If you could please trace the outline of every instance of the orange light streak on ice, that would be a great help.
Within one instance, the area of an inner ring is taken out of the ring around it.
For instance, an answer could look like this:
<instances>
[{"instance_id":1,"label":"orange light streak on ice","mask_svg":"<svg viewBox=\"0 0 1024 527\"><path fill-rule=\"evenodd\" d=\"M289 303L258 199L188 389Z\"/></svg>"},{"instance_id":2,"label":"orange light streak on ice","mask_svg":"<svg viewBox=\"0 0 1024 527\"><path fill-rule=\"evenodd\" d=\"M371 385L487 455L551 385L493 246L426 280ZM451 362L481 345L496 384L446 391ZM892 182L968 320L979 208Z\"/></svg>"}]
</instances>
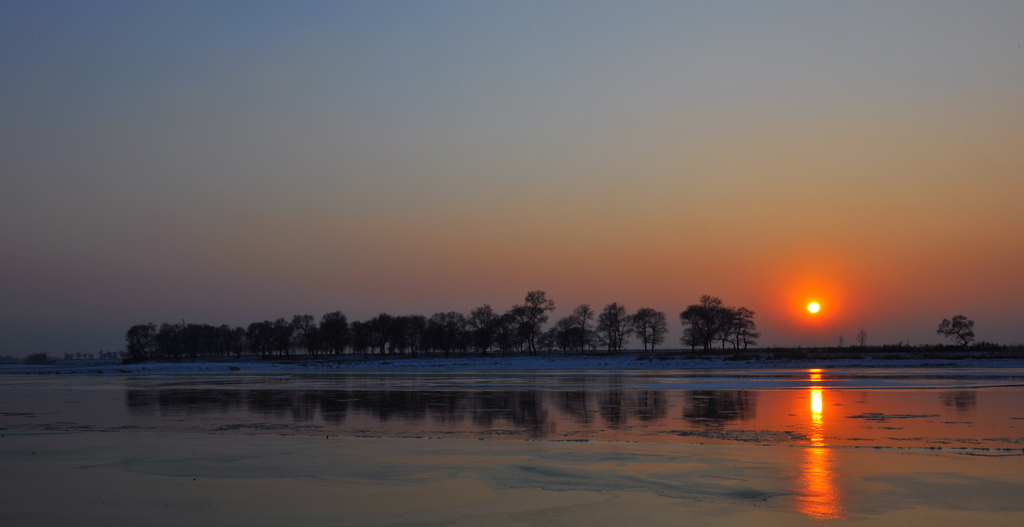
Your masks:
<instances>
[{"instance_id":1,"label":"orange light streak on ice","mask_svg":"<svg viewBox=\"0 0 1024 527\"><path fill-rule=\"evenodd\" d=\"M838 488L834 481L834 470L833 451L827 448L824 425L824 406L823 389L815 387L810 390L811 421L809 439L811 446L806 450L804 463L802 469L803 491L798 499L800 512L817 519L843 519L843 509ZM821 370L811 370L810 377L812 382L817 383L821 381Z\"/></svg>"}]
</instances>

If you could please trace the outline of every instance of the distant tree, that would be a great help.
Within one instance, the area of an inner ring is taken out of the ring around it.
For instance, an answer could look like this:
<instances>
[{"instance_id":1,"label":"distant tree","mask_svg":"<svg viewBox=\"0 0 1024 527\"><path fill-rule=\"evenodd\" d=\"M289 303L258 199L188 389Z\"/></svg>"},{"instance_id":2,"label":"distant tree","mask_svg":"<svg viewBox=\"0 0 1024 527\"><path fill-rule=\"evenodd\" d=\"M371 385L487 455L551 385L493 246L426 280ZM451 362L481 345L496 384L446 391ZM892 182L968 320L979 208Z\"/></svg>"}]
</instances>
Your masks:
<instances>
[{"instance_id":1,"label":"distant tree","mask_svg":"<svg viewBox=\"0 0 1024 527\"><path fill-rule=\"evenodd\" d=\"M410 347L408 326L409 322L409 317L405 316L396 316L392 318L388 333L388 349L389 353L394 353L405 354L406 350Z\"/></svg>"},{"instance_id":2,"label":"distant tree","mask_svg":"<svg viewBox=\"0 0 1024 527\"><path fill-rule=\"evenodd\" d=\"M844 344L844 338L842 334L840 334L838 338L838 346L839 348L843 348Z\"/></svg>"},{"instance_id":3,"label":"distant tree","mask_svg":"<svg viewBox=\"0 0 1024 527\"><path fill-rule=\"evenodd\" d=\"M855 341L859 347L866 347L867 343L867 334L866 330L862 327L859 331L855 337Z\"/></svg>"},{"instance_id":4,"label":"distant tree","mask_svg":"<svg viewBox=\"0 0 1024 527\"><path fill-rule=\"evenodd\" d=\"M443 352L446 357L457 351L464 351L469 347L468 330L468 323L464 315L455 311L434 313L427 321L427 332L430 349Z\"/></svg>"},{"instance_id":5,"label":"distant tree","mask_svg":"<svg viewBox=\"0 0 1024 527\"><path fill-rule=\"evenodd\" d=\"M520 330L520 321L524 318L522 306L515 306L499 317L497 326L496 337L496 342L502 352L502 356L519 351L521 351L524 341L522 337L523 331Z\"/></svg>"},{"instance_id":6,"label":"distant tree","mask_svg":"<svg viewBox=\"0 0 1024 527\"><path fill-rule=\"evenodd\" d=\"M245 328L240 327L236 327L232 329L233 336L231 342L236 355L240 358L247 348L247 332Z\"/></svg>"},{"instance_id":7,"label":"distant tree","mask_svg":"<svg viewBox=\"0 0 1024 527\"><path fill-rule=\"evenodd\" d=\"M520 330L526 342L530 354L535 355L537 351L536 340L543 331L543 327L548 320L548 312L555 310L555 302L547 298L544 291L536 290L527 293L522 309L519 313L520 317Z\"/></svg>"},{"instance_id":8,"label":"distant tree","mask_svg":"<svg viewBox=\"0 0 1024 527\"><path fill-rule=\"evenodd\" d=\"M222 325L215 328L215 336L214 353L227 356L234 355L239 358L244 352L245 348L245 330L241 328L233 328L227 325Z\"/></svg>"},{"instance_id":9,"label":"distant tree","mask_svg":"<svg viewBox=\"0 0 1024 527\"><path fill-rule=\"evenodd\" d=\"M385 313L381 313L367 322L369 328L370 346L376 352L382 354L386 352L391 332L392 316Z\"/></svg>"},{"instance_id":10,"label":"distant tree","mask_svg":"<svg viewBox=\"0 0 1024 527\"><path fill-rule=\"evenodd\" d=\"M641 341L646 352L649 345L652 352L656 345L663 343L667 328L667 321L664 313L650 308L640 308L632 317L632 326L638 337Z\"/></svg>"},{"instance_id":11,"label":"distant tree","mask_svg":"<svg viewBox=\"0 0 1024 527\"><path fill-rule=\"evenodd\" d=\"M738 310L731 307L722 307L715 312L715 332L713 335L713 340L720 341L722 350L726 349L726 344L732 344L734 348L738 348L738 335L740 322Z\"/></svg>"},{"instance_id":12,"label":"distant tree","mask_svg":"<svg viewBox=\"0 0 1024 527\"><path fill-rule=\"evenodd\" d=\"M154 350L155 345L156 325L152 323L135 325L129 328L125 335L126 345L126 351L130 359L135 360L144 360L150 357Z\"/></svg>"},{"instance_id":13,"label":"distant tree","mask_svg":"<svg viewBox=\"0 0 1024 527\"><path fill-rule=\"evenodd\" d=\"M46 353L37 353L28 355L24 360L22 364L31 365L45 365L50 363L51 361Z\"/></svg>"},{"instance_id":14,"label":"distant tree","mask_svg":"<svg viewBox=\"0 0 1024 527\"><path fill-rule=\"evenodd\" d=\"M577 330L580 330L575 316L570 315L559 319L549 331L549 340L552 348L556 348L565 353L575 344Z\"/></svg>"},{"instance_id":15,"label":"distant tree","mask_svg":"<svg viewBox=\"0 0 1024 527\"><path fill-rule=\"evenodd\" d=\"M973 329L975 322L962 315L955 315L952 320L946 319L942 320L937 329L937 333L953 340L962 346L966 348L975 337Z\"/></svg>"},{"instance_id":16,"label":"distant tree","mask_svg":"<svg viewBox=\"0 0 1024 527\"><path fill-rule=\"evenodd\" d=\"M558 336L558 328L552 327L547 330L542 332L537 338L537 349L544 351L552 351L559 349Z\"/></svg>"},{"instance_id":17,"label":"distant tree","mask_svg":"<svg viewBox=\"0 0 1024 527\"><path fill-rule=\"evenodd\" d=\"M291 322L296 343L316 358L321 345L319 328L313 315L295 315Z\"/></svg>"},{"instance_id":18,"label":"distant tree","mask_svg":"<svg viewBox=\"0 0 1024 527\"><path fill-rule=\"evenodd\" d=\"M623 350L629 336L633 332L632 322L626 311L625 307L616 303L612 303L607 305L599 316L596 331L601 342L606 345L609 353Z\"/></svg>"},{"instance_id":19,"label":"distant tree","mask_svg":"<svg viewBox=\"0 0 1024 527\"><path fill-rule=\"evenodd\" d=\"M320 321L320 337L323 345L328 352L335 354L339 354L344 353L349 344L351 336L347 317L339 311L323 314Z\"/></svg>"},{"instance_id":20,"label":"distant tree","mask_svg":"<svg viewBox=\"0 0 1024 527\"><path fill-rule=\"evenodd\" d=\"M590 323L594 318L595 314L590 305L585 303L576 307L571 315L576 326L576 330L574 334L575 345L581 352L591 347L593 339L590 327Z\"/></svg>"},{"instance_id":21,"label":"distant tree","mask_svg":"<svg viewBox=\"0 0 1024 527\"><path fill-rule=\"evenodd\" d=\"M162 323L155 336L156 354L165 359L179 360L186 352L187 344L185 340L185 323L176 324Z\"/></svg>"},{"instance_id":22,"label":"distant tree","mask_svg":"<svg viewBox=\"0 0 1024 527\"><path fill-rule=\"evenodd\" d=\"M416 357L418 352L426 351L427 347L427 336L426 332L427 324L426 316L420 315L405 316L406 320L405 328L407 336L406 337L412 357Z\"/></svg>"},{"instance_id":23,"label":"distant tree","mask_svg":"<svg viewBox=\"0 0 1024 527\"><path fill-rule=\"evenodd\" d=\"M268 357L274 348L274 333L275 335L274 323L270 321L252 322L248 327L246 333L246 338L251 352L259 355L264 358Z\"/></svg>"},{"instance_id":24,"label":"distant tree","mask_svg":"<svg viewBox=\"0 0 1024 527\"><path fill-rule=\"evenodd\" d=\"M353 353L362 353L364 358L368 358L368 352L371 345L371 330L370 326L367 322L359 321L353 321L350 326L351 334L351 345Z\"/></svg>"},{"instance_id":25,"label":"distant tree","mask_svg":"<svg viewBox=\"0 0 1024 527\"><path fill-rule=\"evenodd\" d=\"M684 328L682 342L692 348L699 346L706 350L710 350L714 342L721 339L720 337L732 323L733 317L729 315L720 298L708 295L704 295L699 298L699 303L688 306L680 315L680 320Z\"/></svg>"},{"instance_id":26,"label":"distant tree","mask_svg":"<svg viewBox=\"0 0 1024 527\"><path fill-rule=\"evenodd\" d=\"M744 307L739 307L735 312L734 322L735 324L736 346L738 349L741 344L743 349L747 349L748 346L757 346L756 339L760 338L761 333L757 331L757 326L753 319L755 312Z\"/></svg>"},{"instance_id":27,"label":"distant tree","mask_svg":"<svg viewBox=\"0 0 1024 527\"><path fill-rule=\"evenodd\" d=\"M294 332L294 328L285 318L278 318L273 323L273 348L281 355L288 357L293 346L292 336Z\"/></svg>"},{"instance_id":28,"label":"distant tree","mask_svg":"<svg viewBox=\"0 0 1024 527\"><path fill-rule=\"evenodd\" d=\"M467 321L472 334L472 339L474 347L481 353L486 354L494 344L497 330L498 320L498 316L488 304L486 304L471 311Z\"/></svg>"}]
</instances>

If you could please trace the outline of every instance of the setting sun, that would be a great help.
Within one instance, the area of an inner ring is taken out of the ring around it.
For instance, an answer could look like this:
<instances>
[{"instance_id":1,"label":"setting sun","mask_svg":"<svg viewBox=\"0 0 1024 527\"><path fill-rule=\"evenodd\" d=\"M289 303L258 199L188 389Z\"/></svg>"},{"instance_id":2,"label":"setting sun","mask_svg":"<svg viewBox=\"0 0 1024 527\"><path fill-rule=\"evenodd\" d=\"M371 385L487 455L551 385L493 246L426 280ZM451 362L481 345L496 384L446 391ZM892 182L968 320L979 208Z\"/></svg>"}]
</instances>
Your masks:
<instances>
[{"instance_id":1,"label":"setting sun","mask_svg":"<svg viewBox=\"0 0 1024 527\"><path fill-rule=\"evenodd\" d=\"M812 313L816 313L819 311L820 307L818 303L816 302L811 302L807 307L808 311Z\"/></svg>"}]
</instances>

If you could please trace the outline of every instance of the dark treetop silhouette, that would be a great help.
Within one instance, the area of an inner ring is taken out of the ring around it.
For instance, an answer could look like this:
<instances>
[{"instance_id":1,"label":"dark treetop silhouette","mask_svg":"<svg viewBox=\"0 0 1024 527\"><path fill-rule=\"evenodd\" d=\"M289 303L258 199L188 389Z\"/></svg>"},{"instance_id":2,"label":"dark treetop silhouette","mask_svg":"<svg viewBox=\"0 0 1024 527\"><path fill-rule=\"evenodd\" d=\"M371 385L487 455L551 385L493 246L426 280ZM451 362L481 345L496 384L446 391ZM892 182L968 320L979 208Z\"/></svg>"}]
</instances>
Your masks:
<instances>
[{"instance_id":1,"label":"dark treetop silhouette","mask_svg":"<svg viewBox=\"0 0 1024 527\"><path fill-rule=\"evenodd\" d=\"M502 355L517 353L537 354L538 350L594 351L601 347L612 353L622 351L634 334L647 352L663 342L668 328L665 314L652 308L641 308L631 315L621 304L611 303L604 307L593 326L595 311L587 304L581 304L569 315L558 320L550 328L544 329L556 304L542 290L528 292L523 302L500 315L486 304L471 311L469 317L457 312L440 312L428 317L421 315L394 316L382 313L368 320L351 322L339 311L324 314L318 322L312 315L296 315L289 321L283 318L250 323L247 328L188 323L140 324L131 327L125 334L127 356L130 361L161 359L168 360L249 356L286 358L300 352L317 358L323 354L407 354L414 357L422 353L448 356L473 352L485 354L498 350ZM720 299L706 295L680 315L685 328L684 343L709 349L716 340L737 349L756 346L757 334L751 309L723 307Z\"/></svg>"},{"instance_id":2,"label":"dark treetop silhouette","mask_svg":"<svg viewBox=\"0 0 1024 527\"><path fill-rule=\"evenodd\" d=\"M975 337L973 329L975 321L967 319L965 315L958 315L953 317L952 321L948 319L943 319L939 325L937 333L953 340L962 346L966 347Z\"/></svg>"},{"instance_id":3,"label":"dark treetop silhouette","mask_svg":"<svg viewBox=\"0 0 1024 527\"><path fill-rule=\"evenodd\" d=\"M609 353L622 352L633 336L647 353L664 342L668 327L666 314L646 306L629 315L626 307L614 302L605 306L598 316L588 303L580 305L545 329L555 303L542 290L528 292L523 302L500 314L486 304L472 310L468 316L454 311L436 313L428 317L421 315L396 316L382 313L368 320L350 322L340 310L324 314L318 322L312 315L296 315L289 321L283 318L250 323L246 328L187 323L141 324L132 326L125 334L127 361L193 359L219 357L287 358L302 354L318 358L322 355L360 354L367 358L371 355L444 355L475 353L485 355L491 353L536 355L538 351L593 352L602 349ZM745 307L726 307L719 297L704 295L678 315L683 331L680 341L684 346L709 352L714 349L744 350L756 346L760 334L754 321L755 312ZM940 322L937 333L954 341L958 346L989 349L997 345L985 342L974 345L974 322L962 314ZM859 349L867 346L867 332L862 328L854 338Z\"/></svg>"}]
</instances>

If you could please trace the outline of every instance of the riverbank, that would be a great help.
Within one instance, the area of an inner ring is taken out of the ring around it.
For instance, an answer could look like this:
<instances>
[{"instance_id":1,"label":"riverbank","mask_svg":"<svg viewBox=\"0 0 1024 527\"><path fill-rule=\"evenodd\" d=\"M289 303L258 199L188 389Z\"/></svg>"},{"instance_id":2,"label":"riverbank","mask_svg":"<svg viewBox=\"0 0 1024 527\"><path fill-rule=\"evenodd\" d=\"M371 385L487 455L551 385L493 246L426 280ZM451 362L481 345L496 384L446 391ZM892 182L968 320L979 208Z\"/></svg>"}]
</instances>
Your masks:
<instances>
[{"instance_id":1,"label":"riverbank","mask_svg":"<svg viewBox=\"0 0 1024 527\"><path fill-rule=\"evenodd\" d=\"M147 374L201 372L378 371L600 370L667 370L792 369L905 368L966 369L983 368L1024 368L1024 359L1017 354L969 353L941 354L911 350L898 353L874 354L845 354L787 350L783 353L768 351L746 353L742 355L698 356L687 353L659 353L651 354L628 352L613 355L593 354L546 354L535 356L483 356L423 357L415 358L397 355L379 355L368 358L351 355L283 360L239 359L220 359L124 364L116 360L63 360L44 365L0 364L0 374Z\"/></svg>"}]
</instances>

